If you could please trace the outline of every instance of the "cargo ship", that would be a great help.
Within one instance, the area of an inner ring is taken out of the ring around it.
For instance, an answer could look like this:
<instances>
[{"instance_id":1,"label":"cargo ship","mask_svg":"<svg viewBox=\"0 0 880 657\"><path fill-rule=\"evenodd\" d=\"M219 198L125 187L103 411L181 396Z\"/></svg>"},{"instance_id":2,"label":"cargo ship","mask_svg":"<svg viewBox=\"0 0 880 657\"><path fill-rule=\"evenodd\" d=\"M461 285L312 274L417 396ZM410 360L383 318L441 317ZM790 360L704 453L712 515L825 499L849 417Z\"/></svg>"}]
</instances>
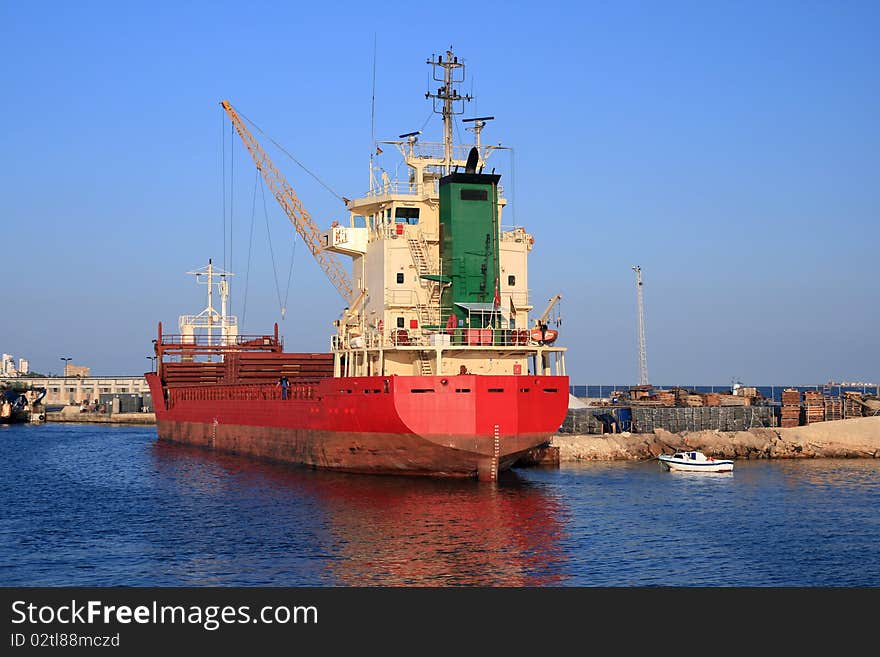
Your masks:
<instances>
[{"instance_id":1,"label":"cargo ship","mask_svg":"<svg viewBox=\"0 0 880 657\"><path fill-rule=\"evenodd\" d=\"M370 186L363 197L345 201L348 217L321 231L231 104L221 103L271 191L346 304L340 319L334 320L327 353L287 353L276 323L271 335L239 335L237 317L227 314L230 273L209 265L191 273L208 286L208 305L199 315L181 315L178 334L165 333L160 322L155 342L156 371L145 374L154 402L159 439L314 467L359 473L470 477L491 481L534 448L548 442L567 416L569 385L564 362L565 347L557 345L558 331L547 327L549 312L560 296L551 298L546 310L531 325L527 262L536 240L523 226L503 226L502 213L506 205L499 174L483 172L488 158L502 146L481 144L481 132L493 116L463 119L474 136L474 144L453 144L453 122L470 97L460 95L456 87L464 78L464 62L450 51L427 60L440 86L426 94L443 121L443 142L420 142L420 131L403 134L396 140L375 142L370 158ZM391 180L378 163L380 154L395 147L406 166L405 180ZM219 312L213 307L214 288L222 300ZM351 259L350 269L341 263L340 255Z\"/></svg>"}]
</instances>

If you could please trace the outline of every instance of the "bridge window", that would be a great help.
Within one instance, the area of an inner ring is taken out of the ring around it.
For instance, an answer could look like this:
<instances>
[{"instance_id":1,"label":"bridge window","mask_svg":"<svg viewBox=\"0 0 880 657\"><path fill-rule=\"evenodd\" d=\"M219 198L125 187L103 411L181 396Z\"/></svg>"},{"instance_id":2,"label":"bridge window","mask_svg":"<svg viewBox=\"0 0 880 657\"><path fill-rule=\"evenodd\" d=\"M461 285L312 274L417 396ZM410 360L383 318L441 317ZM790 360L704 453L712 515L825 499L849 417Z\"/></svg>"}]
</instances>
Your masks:
<instances>
[{"instance_id":1,"label":"bridge window","mask_svg":"<svg viewBox=\"0 0 880 657\"><path fill-rule=\"evenodd\" d=\"M401 207L397 207L395 210L395 223L403 223L411 225L415 225L419 223L419 208Z\"/></svg>"},{"instance_id":2,"label":"bridge window","mask_svg":"<svg viewBox=\"0 0 880 657\"><path fill-rule=\"evenodd\" d=\"M404 273L399 271L396 275L396 280L397 284L403 284L404 282Z\"/></svg>"},{"instance_id":3,"label":"bridge window","mask_svg":"<svg viewBox=\"0 0 880 657\"><path fill-rule=\"evenodd\" d=\"M508 286L515 286L516 282L516 278L515 275L509 275L508 278Z\"/></svg>"},{"instance_id":4,"label":"bridge window","mask_svg":"<svg viewBox=\"0 0 880 657\"><path fill-rule=\"evenodd\" d=\"M398 328L404 328L405 324L405 322L404 317L397 317L396 320L396 324Z\"/></svg>"}]
</instances>

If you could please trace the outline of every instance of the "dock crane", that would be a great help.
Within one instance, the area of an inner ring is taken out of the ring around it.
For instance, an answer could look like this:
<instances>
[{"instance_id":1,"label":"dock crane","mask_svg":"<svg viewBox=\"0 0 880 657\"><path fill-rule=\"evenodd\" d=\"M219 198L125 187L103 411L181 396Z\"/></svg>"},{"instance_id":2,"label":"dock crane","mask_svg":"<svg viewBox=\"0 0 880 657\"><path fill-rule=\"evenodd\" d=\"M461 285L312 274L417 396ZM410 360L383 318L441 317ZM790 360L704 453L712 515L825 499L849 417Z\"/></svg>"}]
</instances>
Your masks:
<instances>
[{"instance_id":1,"label":"dock crane","mask_svg":"<svg viewBox=\"0 0 880 657\"><path fill-rule=\"evenodd\" d=\"M347 303L352 303L353 289L351 279L335 254L323 251L321 232L289 184L245 125L240 116L227 100L223 100L220 104L230 119L266 183L311 252L332 283Z\"/></svg>"},{"instance_id":2,"label":"dock crane","mask_svg":"<svg viewBox=\"0 0 880 657\"><path fill-rule=\"evenodd\" d=\"M540 316L535 321L535 326L531 331L530 336L532 340L541 344L551 344L558 338L558 331L547 328L547 321L553 308L562 298L562 294L558 294L548 300L548 305Z\"/></svg>"}]
</instances>

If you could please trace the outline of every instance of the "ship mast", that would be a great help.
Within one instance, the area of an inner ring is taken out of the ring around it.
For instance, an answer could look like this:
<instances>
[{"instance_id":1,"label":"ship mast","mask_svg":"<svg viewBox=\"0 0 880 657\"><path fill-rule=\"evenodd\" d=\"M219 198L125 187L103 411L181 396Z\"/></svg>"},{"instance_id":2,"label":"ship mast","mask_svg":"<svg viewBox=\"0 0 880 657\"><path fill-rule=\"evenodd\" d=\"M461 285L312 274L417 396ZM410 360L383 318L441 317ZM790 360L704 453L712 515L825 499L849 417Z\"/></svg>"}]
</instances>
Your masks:
<instances>
[{"instance_id":1,"label":"ship mast","mask_svg":"<svg viewBox=\"0 0 880 657\"><path fill-rule=\"evenodd\" d=\"M444 59L442 54L428 59L426 63L431 64L434 70L433 79L439 82L443 82L443 86L437 88L436 93L426 92L425 97L433 99L434 103L434 112L442 115L444 127L444 174L448 175L452 172L453 152L453 116L463 113L463 103L472 99L470 95L460 95L453 85L464 81L464 63L460 61L449 48ZM438 77L438 71L443 68L442 77ZM462 104L456 107L457 101Z\"/></svg>"},{"instance_id":2,"label":"ship mast","mask_svg":"<svg viewBox=\"0 0 880 657\"><path fill-rule=\"evenodd\" d=\"M179 320L179 327L185 342L196 342L195 334L197 330L204 330L206 343L209 347L215 344L215 338L214 333L219 330L220 334L218 344L226 346L234 343L237 335L237 317L227 314L229 290L227 277L235 275L214 266L210 258L207 266L187 273L196 277L196 282L206 284L207 288L207 306L197 315L180 315ZM219 314L213 305L213 289L216 284L221 300L221 309ZM219 277L219 282L215 282L215 277ZM207 278L203 282L202 277Z\"/></svg>"}]
</instances>

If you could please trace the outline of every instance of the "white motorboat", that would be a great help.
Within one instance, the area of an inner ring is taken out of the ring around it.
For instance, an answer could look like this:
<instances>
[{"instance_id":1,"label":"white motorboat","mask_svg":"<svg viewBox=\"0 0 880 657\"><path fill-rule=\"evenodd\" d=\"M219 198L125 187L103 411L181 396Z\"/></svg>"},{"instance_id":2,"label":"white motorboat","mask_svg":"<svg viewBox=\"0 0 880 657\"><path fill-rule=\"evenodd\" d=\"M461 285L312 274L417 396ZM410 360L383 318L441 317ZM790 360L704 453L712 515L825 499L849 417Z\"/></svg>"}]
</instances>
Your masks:
<instances>
[{"instance_id":1,"label":"white motorboat","mask_svg":"<svg viewBox=\"0 0 880 657\"><path fill-rule=\"evenodd\" d=\"M658 457L661 467L668 471L709 472L729 472L733 470L734 463L733 460L716 459L712 457L707 457L704 453L697 451L683 451L669 455L663 454Z\"/></svg>"}]
</instances>

